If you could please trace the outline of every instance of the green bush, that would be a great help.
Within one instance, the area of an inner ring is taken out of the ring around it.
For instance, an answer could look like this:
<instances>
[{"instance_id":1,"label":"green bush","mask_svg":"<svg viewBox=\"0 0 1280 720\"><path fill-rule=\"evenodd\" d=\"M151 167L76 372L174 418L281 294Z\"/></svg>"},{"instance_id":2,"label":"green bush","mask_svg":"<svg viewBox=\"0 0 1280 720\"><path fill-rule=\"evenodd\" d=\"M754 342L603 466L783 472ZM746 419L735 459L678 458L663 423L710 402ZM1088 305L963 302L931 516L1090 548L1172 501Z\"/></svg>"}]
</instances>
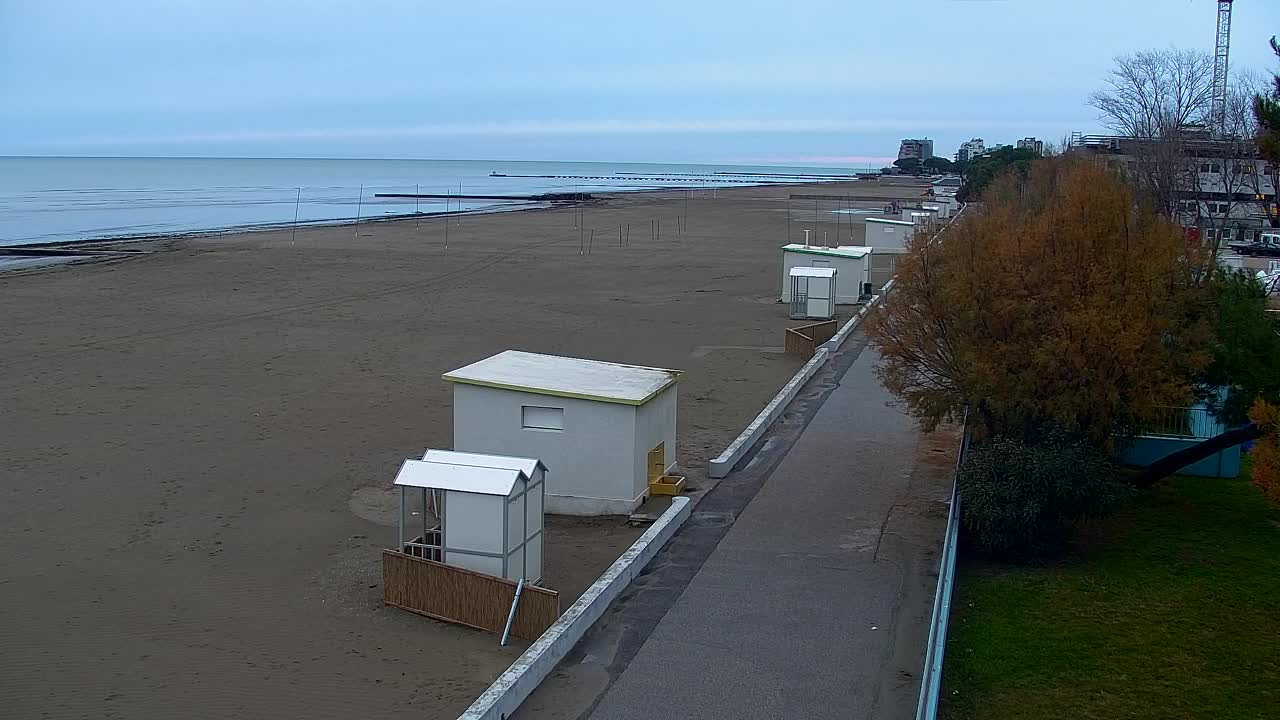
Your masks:
<instances>
[{"instance_id":1,"label":"green bush","mask_svg":"<svg viewBox=\"0 0 1280 720\"><path fill-rule=\"evenodd\" d=\"M1102 517L1113 512L1131 496L1132 488L1116 480L1115 470L1102 451L1084 442L1054 437L1038 445L1027 445L1015 440L997 439L973 448L961 465L958 478L962 502L962 526L970 539L992 555L1017 560L1038 559L1059 550L1079 521Z\"/></svg>"}]
</instances>

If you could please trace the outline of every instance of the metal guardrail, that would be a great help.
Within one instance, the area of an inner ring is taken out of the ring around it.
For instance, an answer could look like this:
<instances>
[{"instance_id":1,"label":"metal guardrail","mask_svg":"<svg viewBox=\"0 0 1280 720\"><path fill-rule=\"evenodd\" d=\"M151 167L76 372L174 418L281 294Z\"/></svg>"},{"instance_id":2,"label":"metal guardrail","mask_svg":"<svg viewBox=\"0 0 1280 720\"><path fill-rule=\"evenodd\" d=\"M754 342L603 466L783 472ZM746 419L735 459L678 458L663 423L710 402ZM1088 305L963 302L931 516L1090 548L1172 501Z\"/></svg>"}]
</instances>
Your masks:
<instances>
[{"instance_id":1,"label":"metal guardrail","mask_svg":"<svg viewBox=\"0 0 1280 720\"><path fill-rule=\"evenodd\" d=\"M1226 427L1211 411L1203 407L1160 407L1155 409L1155 417L1146 423L1140 432L1141 436L1152 436L1203 439L1211 438L1225 431Z\"/></svg>"},{"instance_id":2,"label":"metal guardrail","mask_svg":"<svg viewBox=\"0 0 1280 720\"><path fill-rule=\"evenodd\" d=\"M969 446L969 430L966 422L957 458L947 522L939 567L938 582L933 606L920 692L916 715L917 720L936 720L941 687L943 663L945 655L952 591L954 583L961 501L958 489L958 473Z\"/></svg>"},{"instance_id":3,"label":"metal guardrail","mask_svg":"<svg viewBox=\"0 0 1280 720\"><path fill-rule=\"evenodd\" d=\"M958 486L958 473L969 447L969 431L966 413L961 445L956 461L948 515L939 567L938 580L932 612L916 716L916 720L936 720L942 681L942 672L945 655L951 600L954 582L961 504ZM969 206L963 203L961 209L933 240L938 241L946 230Z\"/></svg>"}]
</instances>

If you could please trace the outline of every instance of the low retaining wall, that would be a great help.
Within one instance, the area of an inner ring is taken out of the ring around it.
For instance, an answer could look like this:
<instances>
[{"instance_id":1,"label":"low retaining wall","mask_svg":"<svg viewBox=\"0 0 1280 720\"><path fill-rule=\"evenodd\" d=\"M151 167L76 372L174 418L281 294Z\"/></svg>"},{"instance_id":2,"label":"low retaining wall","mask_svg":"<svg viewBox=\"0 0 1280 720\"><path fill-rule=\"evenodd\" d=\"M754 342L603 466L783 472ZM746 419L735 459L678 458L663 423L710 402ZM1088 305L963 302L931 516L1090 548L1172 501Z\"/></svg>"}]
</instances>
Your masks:
<instances>
[{"instance_id":1,"label":"low retaining wall","mask_svg":"<svg viewBox=\"0 0 1280 720\"><path fill-rule=\"evenodd\" d=\"M762 437L765 431L798 393L800 389L825 363L830 351L824 347L817 350L815 354L784 386L747 427L721 454L708 462L708 473L711 478L724 478L750 448Z\"/></svg>"},{"instance_id":2,"label":"low retaining wall","mask_svg":"<svg viewBox=\"0 0 1280 720\"><path fill-rule=\"evenodd\" d=\"M505 579L389 550L383 550L383 576L384 602L389 605L432 618L498 633L503 632L518 583ZM512 627L512 635L530 641L540 636L560 615L558 592L526 584L523 590Z\"/></svg>"},{"instance_id":3,"label":"low retaining wall","mask_svg":"<svg viewBox=\"0 0 1280 720\"><path fill-rule=\"evenodd\" d=\"M711 478L724 478L762 436L772 423L795 397L806 382L824 365L831 353L836 352L869 311L877 304L892 287L892 279L880 295L876 295L853 317L829 340L816 347L813 357L784 386L756 417L722 453L708 462L708 473Z\"/></svg>"},{"instance_id":4,"label":"low retaining wall","mask_svg":"<svg viewBox=\"0 0 1280 720\"><path fill-rule=\"evenodd\" d=\"M460 716L459 720L506 720L519 706L554 669L594 623L666 543L690 515L690 500L685 497L674 497L669 508L612 566L542 635Z\"/></svg>"}]
</instances>

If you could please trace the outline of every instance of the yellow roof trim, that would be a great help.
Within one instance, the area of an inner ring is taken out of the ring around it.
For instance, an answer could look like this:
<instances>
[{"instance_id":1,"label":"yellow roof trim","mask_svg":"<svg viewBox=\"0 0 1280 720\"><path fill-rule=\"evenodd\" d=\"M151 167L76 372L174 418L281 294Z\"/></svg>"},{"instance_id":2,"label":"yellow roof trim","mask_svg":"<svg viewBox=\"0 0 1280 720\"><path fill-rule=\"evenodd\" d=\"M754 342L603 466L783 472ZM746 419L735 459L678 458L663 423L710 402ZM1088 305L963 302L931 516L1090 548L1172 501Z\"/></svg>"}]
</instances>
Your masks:
<instances>
[{"instance_id":1,"label":"yellow roof trim","mask_svg":"<svg viewBox=\"0 0 1280 720\"><path fill-rule=\"evenodd\" d=\"M520 385L453 377L447 373L442 376L443 380L456 383L556 397L560 397L634 406L639 406L645 404L678 382L681 375L681 371L665 370L671 374L670 380L640 400L623 399L612 397L567 391L560 391Z\"/></svg>"}]
</instances>

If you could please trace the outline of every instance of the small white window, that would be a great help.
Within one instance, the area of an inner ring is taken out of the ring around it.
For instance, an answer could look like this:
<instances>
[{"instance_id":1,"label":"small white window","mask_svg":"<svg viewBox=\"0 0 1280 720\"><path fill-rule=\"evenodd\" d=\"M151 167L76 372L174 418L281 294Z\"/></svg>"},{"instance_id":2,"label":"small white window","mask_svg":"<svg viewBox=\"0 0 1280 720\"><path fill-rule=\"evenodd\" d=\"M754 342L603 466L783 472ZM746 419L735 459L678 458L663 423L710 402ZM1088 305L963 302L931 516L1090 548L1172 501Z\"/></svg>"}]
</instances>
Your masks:
<instances>
[{"instance_id":1,"label":"small white window","mask_svg":"<svg viewBox=\"0 0 1280 720\"><path fill-rule=\"evenodd\" d=\"M564 429L563 408L532 406L522 406L522 427L526 429L551 430L561 431Z\"/></svg>"}]
</instances>

